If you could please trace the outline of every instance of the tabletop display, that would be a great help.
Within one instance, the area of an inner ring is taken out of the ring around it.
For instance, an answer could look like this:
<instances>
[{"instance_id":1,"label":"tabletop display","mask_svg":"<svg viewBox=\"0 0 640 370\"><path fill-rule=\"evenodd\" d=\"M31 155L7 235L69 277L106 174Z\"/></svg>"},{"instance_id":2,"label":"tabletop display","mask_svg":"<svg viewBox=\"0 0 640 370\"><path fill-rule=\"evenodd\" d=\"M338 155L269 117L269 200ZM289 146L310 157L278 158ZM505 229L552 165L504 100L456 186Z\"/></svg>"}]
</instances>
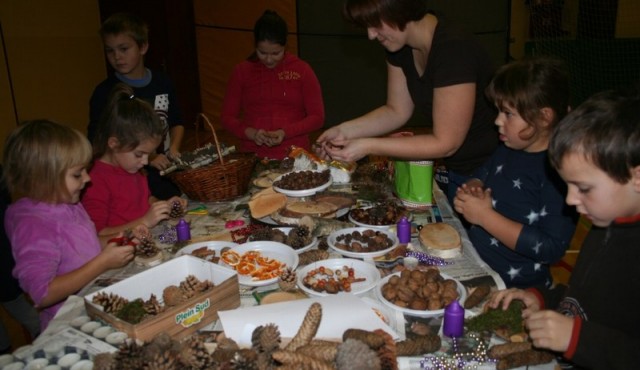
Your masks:
<instances>
[{"instance_id":1,"label":"tabletop display","mask_svg":"<svg viewBox=\"0 0 640 370\"><path fill-rule=\"evenodd\" d=\"M510 345L510 338L521 334L518 326L507 336L492 326L478 326L480 322L498 322L502 319L483 320L483 304L490 292L506 287L498 275L483 263L471 245L459 220L455 217L443 193L434 186L434 206L410 210L393 196L391 174L385 164L371 163L357 167L323 163L300 151L296 157L281 161L259 161L245 196L222 202L190 201L182 217L190 226L191 241L178 243L175 229L178 219L165 220L151 231L164 261L155 267L132 264L104 274L70 298L44 333L28 348L12 355L11 362L31 363L54 340L73 344L77 335L102 343L83 350L95 369L126 368L277 368L281 366L348 369L358 367L389 369L448 368L508 369L526 365L513 359L513 355L527 358L531 369L553 369L554 360L524 344L504 349L497 345ZM437 223L449 224L460 237L460 253L446 258L429 254L419 235L423 226ZM445 308L455 300L465 307L465 319L478 318L459 339L442 335ZM110 318L117 304L116 294L128 301L151 307L154 294L161 317L142 312L137 325ZM396 222L403 216L411 221L411 242L400 243L396 234ZM179 288L190 284L190 274L212 285L188 297ZM98 323L100 339L81 330L80 319ZM165 308L168 286L176 286L174 298L181 298L177 306ZM193 274L183 268L170 267L184 260L203 267ZM49 365L59 358L46 356ZM136 337L144 339L145 344L131 340ZM518 314L510 311L511 319Z\"/></svg>"}]
</instances>

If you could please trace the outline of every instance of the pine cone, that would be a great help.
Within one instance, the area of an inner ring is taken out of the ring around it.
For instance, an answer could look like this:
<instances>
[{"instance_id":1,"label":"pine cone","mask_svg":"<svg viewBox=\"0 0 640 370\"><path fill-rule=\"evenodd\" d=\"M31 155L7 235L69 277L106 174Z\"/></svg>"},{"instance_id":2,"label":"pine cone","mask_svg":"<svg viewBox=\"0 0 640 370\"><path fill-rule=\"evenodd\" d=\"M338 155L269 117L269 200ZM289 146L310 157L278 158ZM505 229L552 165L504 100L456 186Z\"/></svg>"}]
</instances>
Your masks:
<instances>
[{"instance_id":1,"label":"pine cone","mask_svg":"<svg viewBox=\"0 0 640 370\"><path fill-rule=\"evenodd\" d=\"M152 316L154 316L160 313L164 310L164 308L155 295L156 294L151 294L149 300L145 301L143 307L146 313Z\"/></svg>"},{"instance_id":2,"label":"pine cone","mask_svg":"<svg viewBox=\"0 0 640 370\"><path fill-rule=\"evenodd\" d=\"M170 352L163 352L165 353L158 354L150 361L143 366L142 369L147 370L170 370L179 369L178 364L176 357L177 356Z\"/></svg>"},{"instance_id":3,"label":"pine cone","mask_svg":"<svg viewBox=\"0 0 640 370\"><path fill-rule=\"evenodd\" d=\"M320 303L314 301L309 308L297 333L288 344L285 348L288 351L295 351L296 349L309 343L315 336L319 327L322 316L322 307Z\"/></svg>"},{"instance_id":4,"label":"pine cone","mask_svg":"<svg viewBox=\"0 0 640 370\"><path fill-rule=\"evenodd\" d=\"M237 370L258 370L259 368L257 364L257 353L250 349L242 349L234 354L234 357L231 361L231 365L232 369Z\"/></svg>"},{"instance_id":5,"label":"pine cone","mask_svg":"<svg viewBox=\"0 0 640 370\"><path fill-rule=\"evenodd\" d=\"M305 265L322 260L329 259L329 253L325 250L318 250L312 249L301 253L299 256L299 265L301 266Z\"/></svg>"},{"instance_id":6,"label":"pine cone","mask_svg":"<svg viewBox=\"0 0 640 370\"><path fill-rule=\"evenodd\" d=\"M148 257L152 257L156 255L160 251L156 244L154 240L146 236L141 236L140 243L136 246L135 251L136 256Z\"/></svg>"},{"instance_id":7,"label":"pine cone","mask_svg":"<svg viewBox=\"0 0 640 370\"><path fill-rule=\"evenodd\" d=\"M295 365L296 368L301 369L326 370L333 370L334 368L331 363L313 358L296 352L285 350L278 350L273 353L272 356L275 360L285 365Z\"/></svg>"},{"instance_id":8,"label":"pine cone","mask_svg":"<svg viewBox=\"0 0 640 370\"><path fill-rule=\"evenodd\" d=\"M251 240L254 241L271 241L272 239L272 229L269 227L261 227L254 230L251 234Z\"/></svg>"},{"instance_id":9,"label":"pine cone","mask_svg":"<svg viewBox=\"0 0 640 370\"><path fill-rule=\"evenodd\" d=\"M170 218L178 218L184 215L184 210L181 203L177 200L172 203L172 206L169 214Z\"/></svg>"},{"instance_id":10,"label":"pine cone","mask_svg":"<svg viewBox=\"0 0 640 370\"><path fill-rule=\"evenodd\" d=\"M116 365L116 355L109 353L99 353L94 356L93 361L93 369L98 370L117 370Z\"/></svg>"},{"instance_id":11,"label":"pine cone","mask_svg":"<svg viewBox=\"0 0 640 370\"><path fill-rule=\"evenodd\" d=\"M292 291L296 290L296 272L289 267L287 267L280 275L278 281L279 288L285 292Z\"/></svg>"},{"instance_id":12,"label":"pine cone","mask_svg":"<svg viewBox=\"0 0 640 370\"><path fill-rule=\"evenodd\" d=\"M385 343L385 338L373 332L361 329L355 329L347 329L343 334L343 341L346 341L348 339L353 339L358 340L368 345L371 349L376 350L383 346Z\"/></svg>"},{"instance_id":13,"label":"pine cone","mask_svg":"<svg viewBox=\"0 0 640 370\"><path fill-rule=\"evenodd\" d=\"M121 345L116 355L116 364L115 368L120 369L141 369L143 366L143 346L137 344L137 342L132 340L133 341L128 341Z\"/></svg>"},{"instance_id":14,"label":"pine cone","mask_svg":"<svg viewBox=\"0 0 640 370\"><path fill-rule=\"evenodd\" d=\"M172 285L167 287L163 291L163 301L167 307L174 306L181 304L185 299L182 290L178 286Z\"/></svg>"},{"instance_id":15,"label":"pine cone","mask_svg":"<svg viewBox=\"0 0 640 370\"><path fill-rule=\"evenodd\" d=\"M274 351L279 348L281 341L281 335L277 326L271 323L260 327L261 329L257 331L254 346L253 348L258 352L265 352L270 353Z\"/></svg>"},{"instance_id":16,"label":"pine cone","mask_svg":"<svg viewBox=\"0 0 640 370\"><path fill-rule=\"evenodd\" d=\"M396 343L397 356L415 356L429 353L433 353L441 348L441 338L437 335L429 335L425 336L420 336L409 339L402 341Z\"/></svg>"},{"instance_id":17,"label":"pine cone","mask_svg":"<svg viewBox=\"0 0 640 370\"><path fill-rule=\"evenodd\" d=\"M99 292L92 298L92 302L99 305L103 307L105 313L110 313L115 314L127 304L130 302L128 300L118 295L113 293Z\"/></svg>"},{"instance_id":18,"label":"pine cone","mask_svg":"<svg viewBox=\"0 0 640 370\"><path fill-rule=\"evenodd\" d=\"M388 333L381 329L377 329L373 332L381 336L385 339L385 344L377 350L378 357L379 357L382 370L396 370L398 369L396 345L392 337Z\"/></svg>"},{"instance_id":19,"label":"pine cone","mask_svg":"<svg viewBox=\"0 0 640 370\"><path fill-rule=\"evenodd\" d=\"M198 336L192 336L182 343L183 344L182 349L179 353L179 360L181 364L196 369L203 369L209 367L212 363L212 359L203 342Z\"/></svg>"},{"instance_id":20,"label":"pine cone","mask_svg":"<svg viewBox=\"0 0 640 370\"><path fill-rule=\"evenodd\" d=\"M330 344L326 344L318 345L310 344L299 348L296 352L305 355L312 357L316 359L333 363L336 357L338 345L338 343L332 343Z\"/></svg>"},{"instance_id":21,"label":"pine cone","mask_svg":"<svg viewBox=\"0 0 640 370\"><path fill-rule=\"evenodd\" d=\"M338 370L343 370L347 369L352 370L377 370L381 369L380 359L375 351L370 348L367 344L355 339L348 339L338 346L336 356L335 363Z\"/></svg>"}]
</instances>

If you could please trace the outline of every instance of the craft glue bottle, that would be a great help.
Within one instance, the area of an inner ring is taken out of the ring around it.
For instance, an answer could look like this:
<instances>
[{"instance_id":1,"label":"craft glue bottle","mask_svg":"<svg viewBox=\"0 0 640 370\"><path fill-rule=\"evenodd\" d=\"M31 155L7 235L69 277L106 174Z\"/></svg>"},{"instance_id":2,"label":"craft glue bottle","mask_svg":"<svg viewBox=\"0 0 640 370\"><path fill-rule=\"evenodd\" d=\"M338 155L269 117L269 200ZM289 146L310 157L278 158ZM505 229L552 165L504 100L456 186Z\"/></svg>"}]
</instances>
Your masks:
<instances>
[{"instance_id":1,"label":"craft glue bottle","mask_svg":"<svg viewBox=\"0 0 640 370\"><path fill-rule=\"evenodd\" d=\"M411 225L408 220L407 217L402 217L400 221L397 224L397 233L398 239L400 244L406 244L410 243L411 239Z\"/></svg>"},{"instance_id":2,"label":"craft glue bottle","mask_svg":"<svg viewBox=\"0 0 640 370\"><path fill-rule=\"evenodd\" d=\"M465 310L459 303L457 299L445 307L443 325L443 335L450 337L460 337L463 335L464 325L464 316Z\"/></svg>"},{"instance_id":3,"label":"craft glue bottle","mask_svg":"<svg viewBox=\"0 0 640 370\"><path fill-rule=\"evenodd\" d=\"M186 241L191 239L190 230L190 226L182 217L176 226L177 241Z\"/></svg>"}]
</instances>

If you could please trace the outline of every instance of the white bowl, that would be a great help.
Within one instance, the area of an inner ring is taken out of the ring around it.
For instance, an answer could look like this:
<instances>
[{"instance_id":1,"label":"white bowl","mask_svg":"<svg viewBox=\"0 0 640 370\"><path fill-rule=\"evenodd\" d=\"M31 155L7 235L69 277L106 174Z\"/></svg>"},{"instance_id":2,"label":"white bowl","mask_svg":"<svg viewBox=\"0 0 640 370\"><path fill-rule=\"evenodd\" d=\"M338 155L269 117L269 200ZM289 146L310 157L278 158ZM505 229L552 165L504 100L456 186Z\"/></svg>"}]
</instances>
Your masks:
<instances>
[{"instance_id":1,"label":"white bowl","mask_svg":"<svg viewBox=\"0 0 640 370\"><path fill-rule=\"evenodd\" d=\"M256 251L260 252L261 256L277 260L293 270L297 267L299 260L298 255L293 248L285 244L271 241L257 241L241 244L231 249L241 256L245 253L251 251ZM275 277L270 279L260 280L255 280L251 276L247 275L238 274L238 280L240 284L250 286L263 286L275 283L277 282L279 277ZM232 266L228 265L221 258L219 264L228 268L233 268Z\"/></svg>"},{"instance_id":2,"label":"white bowl","mask_svg":"<svg viewBox=\"0 0 640 370\"><path fill-rule=\"evenodd\" d=\"M398 306L384 298L382 292L382 288L392 276L400 276L400 271L387 276L379 281L374 290L376 296L380 302L390 308L415 317L438 317L444 315L444 308L436 310L416 310L405 308ZM455 279L448 275L440 272L441 278L454 280L456 282L458 294L458 300L462 306L467 295L466 289L460 282L459 280Z\"/></svg>"},{"instance_id":3,"label":"white bowl","mask_svg":"<svg viewBox=\"0 0 640 370\"><path fill-rule=\"evenodd\" d=\"M331 249L340 254L347 257L367 259L368 258L372 259L373 258L385 255L397 247L399 243L396 233L387 230L365 227L354 227L352 228L347 228L334 231L327 238L327 243ZM386 234L392 242L391 246L382 250L370 252L358 252L348 251L337 247L336 245L338 236L350 234L356 231L363 232L367 230L373 230L373 231Z\"/></svg>"},{"instance_id":4,"label":"white bowl","mask_svg":"<svg viewBox=\"0 0 640 370\"><path fill-rule=\"evenodd\" d=\"M344 265L354 269L354 278L364 278L364 281L352 283L350 292L340 292L337 294L349 294L360 295L365 293L375 287L380 278L380 273L374 264L369 263L354 259L335 258L314 262L297 271L297 283L298 287L310 296L323 296L334 295L329 293L316 291L304 285L304 279L311 271L322 267L330 269L334 271L342 269Z\"/></svg>"},{"instance_id":5,"label":"white bowl","mask_svg":"<svg viewBox=\"0 0 640 370\"><path fill-rule=\"evenodd\" d=\"M329 180L324 184L313 188L300 190L293 190L283 189L278 187L274 185L273 189L278 192L286 195L292 197L301 197L310 196L322 191L326 190L332 183L332 179L329 175ZM292 173L301 172L307 170L303 170L299 171L293 171L282 175L276 178L273 182L274 184L278 181L283 177L288 175ZM323 172L321 171L311 171L314 172Z\"/></svg>"}]
</instances>

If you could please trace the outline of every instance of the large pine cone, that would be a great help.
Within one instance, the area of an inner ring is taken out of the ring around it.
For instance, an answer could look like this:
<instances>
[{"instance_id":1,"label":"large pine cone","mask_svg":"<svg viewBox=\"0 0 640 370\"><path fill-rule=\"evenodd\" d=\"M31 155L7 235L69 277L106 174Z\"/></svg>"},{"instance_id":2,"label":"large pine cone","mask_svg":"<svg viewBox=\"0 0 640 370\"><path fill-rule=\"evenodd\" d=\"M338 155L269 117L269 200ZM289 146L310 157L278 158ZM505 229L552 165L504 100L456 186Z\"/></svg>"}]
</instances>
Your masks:
<instances>
[{"instance_id":1,"label":"large pine cone","mask_svg":"<svg viewBox=\"0 0 640 370\"><path fill-rule=\"evenodd\" d=\"M175 201L172 203L172 207L169 214L170 218L177 218L182 217L185 213L181 203L179 201Z\"/></svg>"},{"instance_id":2,"label":"large pine cone","mask_svg":"<svg viewBox=\"0 0 640 370\"><path fill-rule=\"evenodd\" d=\"M179 355L180 363L188 367L196 369L205 369L212 365L212 359L203 342L198 336L192 336L183 342L183 345Z\"/></svg>"},{"instance_id":3,"label":"large pine cone","mask_svg":"<svg viewBox=\"0 0 640 370\"><path fill-rule=\"evenodd\" d=\"M145 301L143 305L143 307L146 313L150 315L154 316L160 313L164 310L164 306L158 301L157 297L153 294L152 293L149 299L150 300Z\"/></svg>"},{"instance_id":4,"label":"large pine cone","mask_svg":"<svg viewBox=\"0 0 640 370\"><path fill-rule=\"evenodd\" d=\"M296 272L289 267L287 267L280 275L278 280L278 284L281 290L286 291L284 292L292 291L296 290Z\"/></svg>"},{"instance_id":5,"label":"large pine cone","mask_svg":"<svg viewBox=\"0 0 640 370\"><path fill-rule=\"evenodd\" d=\"M92 298L92 302L99 305L103 307L104 312L114 314L124 307L124 306L130 302L126 299L118 295L113 293L99 292Z\"/></svg>"}]
</instances>

